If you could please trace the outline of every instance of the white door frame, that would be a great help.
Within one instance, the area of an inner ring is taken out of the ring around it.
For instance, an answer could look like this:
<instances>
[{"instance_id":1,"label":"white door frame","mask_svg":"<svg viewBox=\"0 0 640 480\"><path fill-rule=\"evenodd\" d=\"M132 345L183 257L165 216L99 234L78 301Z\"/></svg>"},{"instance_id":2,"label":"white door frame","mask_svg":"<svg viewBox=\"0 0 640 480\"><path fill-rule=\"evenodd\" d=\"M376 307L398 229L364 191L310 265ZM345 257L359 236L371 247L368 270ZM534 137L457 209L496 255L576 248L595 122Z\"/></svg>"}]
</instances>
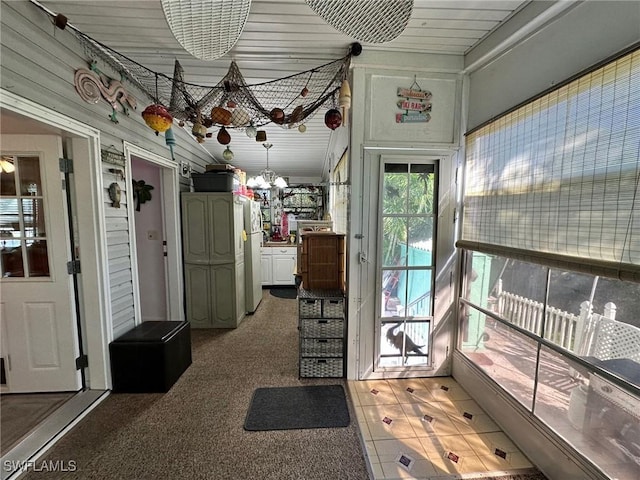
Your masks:
<instances>
[{"instance_id":1,"label":"white door frame","mask_svg":"<svg viewBox=\"0 0 640 480\"><path fill-rule=\"evenodd\" d=\"M81 313L85 327L83 334L88 358L87 387L93 389L111 389L108 345L113 336L107 263L105 211L101 170L100 141L100 131L55 111L19 96L5 89L0 88L0 107L48 125L61 129L75 137L72 141L73 146L75 189L77 201L74 207L77 215L81 268L82 272L79 276L81 296Z\"/></svg>"},{"instance_id":2,"label":"white door frame","mask_svg":"<svg viewBox=\"0 0 640 480\"><path fill-rule=\"evenodd\" d=\"M181 241L181 230L179 196L179 165L173 161L139 147L123 140L124 153L126 161L125 174L127 205L127 212L130 236L130 251L133 286L135 325L142 322L138 273L138 262L136 250L136 236L133 192L131 186L132 178L131 171L131 156L137 157L161 167L162 197L162 206L164 230L164 237L166 241L167 261L166 277L167 289L166 293L167 307L167 319L178 321L184 320L182 267L181 254L182 250Z\"/></svg>"},{"instance_id":3,"label":"white door frame","mask_svg":"<svg viewBox=\"0 0 640 480\"><path fill-rule=\"evenodd\" d=\"M456 204L455 183L456 149L443 148L393 147L362 146L361 163L352 165L352 182L351 200L359 203L355 208L352 204L350 212L350 228L355 229L350 245L356 253L350 256L349 281L349 338L354 340L347 360L348 378L362 380L391 377L389 373L375 369L376 355L374 346L376 342L374 319L378 304L376 295L378 238L379 188L379 175L381 158L404 156L439 161L438 210L438 234L436 252L436 281L434 303L434 317L441 319L439 328L434 328L432 358L434 367L429 375L445 376L450 374L454 323L453 311L455 304L453 284L450 280L450 273L455 278L456 255L454 246L455 234L454 212ZM393 375L399 378L425 374L408 372L403 375Z\"/></svg>"}]
</instances>

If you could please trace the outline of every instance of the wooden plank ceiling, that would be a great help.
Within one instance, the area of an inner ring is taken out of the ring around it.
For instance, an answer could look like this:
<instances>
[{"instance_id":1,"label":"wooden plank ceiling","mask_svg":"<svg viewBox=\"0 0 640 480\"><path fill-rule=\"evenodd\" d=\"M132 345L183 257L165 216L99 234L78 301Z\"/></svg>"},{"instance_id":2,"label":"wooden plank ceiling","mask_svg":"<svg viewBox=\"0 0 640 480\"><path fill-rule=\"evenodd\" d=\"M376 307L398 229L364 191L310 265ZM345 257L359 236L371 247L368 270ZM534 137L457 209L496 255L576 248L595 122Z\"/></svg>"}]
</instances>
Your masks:
<instances>
[{"instance_id":1,"label":"wooden plank ceiling","mask_svg":"<svg viewBox=\"0 0 640 480\"><path fill-rule=\"evenodd\" d=\"M184 69L184 81L207 86L215 85L228 70L231 60L235 60L248 84L277 79L307 70L344 56L355 39L337 31L311 10L304 0L252 0L248 20L238 41L228 54L214 61L204 61L194 58L180 46L170 31L159 0L120 0L105 2L90 0L40 0L40 4L53 12L66 15L69 23L84 33L152 70L172 76L175 58L179 60ZM414 0L414 6L408 26L402 34L393 41L382 44L363 44L363 50L464 55L486 36L529 2L518 0L481 1L477 0ZM292 177L321 177L332 133L323 123L323 112L319 113L307 123L307 130L304 134L271 124L266 127L269 142L273 144L269 157L270 167L279 174ZM253 175L263 168L266 162L265 148L239 131L232 132L231 148L234 153L233 164ZM202 145L217 159L221 160L224 147L217 142L215 134Z\"/></svg>"}]
</instances>

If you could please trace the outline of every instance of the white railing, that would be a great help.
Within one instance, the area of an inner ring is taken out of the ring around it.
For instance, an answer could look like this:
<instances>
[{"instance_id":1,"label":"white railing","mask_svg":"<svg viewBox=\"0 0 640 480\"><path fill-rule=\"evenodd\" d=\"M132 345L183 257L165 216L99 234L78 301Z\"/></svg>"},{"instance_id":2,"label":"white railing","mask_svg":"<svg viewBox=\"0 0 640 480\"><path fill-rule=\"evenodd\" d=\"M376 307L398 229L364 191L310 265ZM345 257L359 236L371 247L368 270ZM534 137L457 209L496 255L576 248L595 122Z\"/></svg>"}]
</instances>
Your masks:
<instances>
[{"instance_id":1,"label":"white railing","mask_svg":"<svg viewBox=\"0 0 640 480\"><path fill-rule=\"evenodd\" d=\"M547 307L546 312L543 303L509 292L502 291L502 281L499 279L497 287L497 297L496 301L497 313L513 324L538 335L542 335L542 320L545 319L545 328L544 337L560 346L569 350L573 350L575 342L576 330L580 320L580 316L554 307Z\"/></svg>"}]
</instances>

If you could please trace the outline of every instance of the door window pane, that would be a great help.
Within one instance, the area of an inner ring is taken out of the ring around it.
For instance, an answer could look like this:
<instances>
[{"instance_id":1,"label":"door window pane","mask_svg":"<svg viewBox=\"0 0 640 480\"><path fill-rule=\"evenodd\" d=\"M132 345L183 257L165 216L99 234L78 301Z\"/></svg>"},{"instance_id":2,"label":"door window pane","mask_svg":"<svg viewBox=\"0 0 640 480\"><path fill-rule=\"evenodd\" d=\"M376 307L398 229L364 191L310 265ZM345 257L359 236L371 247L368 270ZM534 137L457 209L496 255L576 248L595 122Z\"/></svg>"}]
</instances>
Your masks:
<instances>
[{"instance_id":1,"label":"door window pane","mask_svg":"<svg viewBox=\"0 0 640 480\"><path fill-rule=\"evenodd\" d=\"M41 277L50 275L46 236L45 207L40 174L40 162L38 157L12 157L15 170L12 174L2 173L2 190L0 194L0 235L2 259L1 264L3 278L28 277ZM16 193L15 182L19 178L19 188Z\"/></svg>"},{"instance_id":2,"label":"door window pane","mask_svg":"<svg viewBox=\"0 0 640 480\"><path fill-rule=\"evenodd\" d=\"M383 182L383 196L382 200L383 208L383 214L399 214L406 213L407 209L408 171L408 164L386 164L385 167Z\"/></svg>"},{"instance_id":3,"label":"door window pane","mask_svg":"<svg viewBox=\"0 0 640 480\"><path fill-rule=\"evenodd\" d=\"M408 240L407 265L412 266L432 266L432 260L433 217L413 217L408 219L409 226L408 233Z\"/></svg>"},{"instance_id":4,"label":"door window pane","mask_svg":"<svg viewBox=\"0 0 640 480\"><path fill-rule=\"evenodd\" d=\"M24 271L22 251L21 241L17 240L8 240L2 239L2 247L0 251L1 257L2 277L24 277Z\"/></svg>"},{"instance_id":5,"label":"door window pane","mask_svg":"<svg viewBox=\"0 0 640 480\"><path fill-rule=\"evenodd\" d=\"M427 214L433 212L434 189L434 165L428 164L411 164L411 172L409 176L409 194L408 198L409 202L409 212L419 214Z\"/></svg>"},{"instance_id":6,"label":"door window pane","mask_svg":"<svg viewBox=\"0 0 640 480\"><path fill-rule=\"evenodd\" d=\"M406 266L407 262L406 254L407 250L406 246L407 238L407 219L402 217L386 217L382 219L383 227L383 254L382 263L384 267Z\"/></svg>"},{"instance_id":7,"label":"door window pane","mask_svg":"<svg viewBox=\"0 0 640 480\"><path fill-rule=\"evenodd\" d=\"M406 282L404 278L406 271L402 270L384 270L382 277L382 302L381 317L390 317L399 316L405 304L404 301L406 297Z\"/></svg>"},{"instance_id":8,"label":"door window pane","mask_svg":"<svg viewBox=\"0 0 640 480\"><path fill-rule=\"evenodd\" d=\"M407 298L407 307L404 314L409 317L426 317L431 315L431 300L432 270L410 270L408 273Z\"/></svg>"},{"instance_id":9,"label":"door window pane","mask_svg":"<svg viewBox=\"0 0 640 480\"><path fill-rule=\"evenodd\" d=\"M0 237L5 238L20 237L20 228L18 206L18 200L14 198L0 198Z\"/></svg>"},{"instance_id":10,"label":"door window pane","mask_svg":"<svg viewBox=\"0 0 640 480\"><path fill-rule=\"evenodd\" d=\"M0 193L3 195L16 195L15 178L15 172L6 172L3 168L0 172ZM7 161L9 160L5 160L6 156L3 160Z\"/></svg>"},{"instance_id":11,"label":"door window pane","mask_svg":"<svg viewBox=\"0 0 640 480\"><path fill-rule=\"evenodd\" d=\"M38 157L18 157L18 164L20 184L20 191L22 196L33 196L42 195L42 189L40 173L40 163Z\"/></svg>"},{"instance_id":12,"label":"door window pane","mask_svg":"<svg viewBox=\"0 0 640 480\"><path fill-rule=\"evenodd\" d=\"M429 347L429 337L430 321L424 321L416 322L397 320L387 322L383 323L381 331L383 336L380 340L381 350L379 365L383 367L389 367L413 365L423 365L427 363Z\"/></svg>"},{"instance_id":13,"label":"door window pane","mask_svg":"<svg viewBox=\"0 0 640 480\"><path fill-rule=\"evenodd\" d=\"M42 237L46 236L45 228L43 199L33 199L22 199L22 207L24 222L25 236L30 237Z\"/></svg>"},{"instance_id":14,"label":"door window pane","mask_svg":"<svg viewBox=\"0 0 640 480\"><path fill-rule=\"evenodd\" d=\"M49 270L47 248L47 243L45 240L33 241L27 241L27 255L29 274L30 277L36 277L49 276Z\"/></svg>"}]
</instances>

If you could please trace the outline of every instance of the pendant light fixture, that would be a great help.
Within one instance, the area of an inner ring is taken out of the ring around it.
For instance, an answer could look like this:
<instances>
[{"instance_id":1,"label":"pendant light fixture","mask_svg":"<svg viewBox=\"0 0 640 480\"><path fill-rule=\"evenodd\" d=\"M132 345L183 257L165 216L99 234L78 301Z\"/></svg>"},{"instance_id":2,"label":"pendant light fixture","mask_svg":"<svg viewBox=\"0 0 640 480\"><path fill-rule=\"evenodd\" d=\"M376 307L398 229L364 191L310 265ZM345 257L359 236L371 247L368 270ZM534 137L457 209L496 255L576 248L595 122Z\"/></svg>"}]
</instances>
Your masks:
<instances>
[{"instance_id":1,"label":"pendant light fixture","mask_svg":"<svg viewBox=\"0 0 640 480\"><path fill-rule=\"evenodd\" d=\"M269 189L273 187L281 188L285 188L288 186L283 177L277 175L274 171L269 168L269 150L274 146L270 143L263 143L264 148L267 150L267 159L266 168L261 171L259 176L248 179L247 186L251 188Z\"/></svg>"}]
</instances>

